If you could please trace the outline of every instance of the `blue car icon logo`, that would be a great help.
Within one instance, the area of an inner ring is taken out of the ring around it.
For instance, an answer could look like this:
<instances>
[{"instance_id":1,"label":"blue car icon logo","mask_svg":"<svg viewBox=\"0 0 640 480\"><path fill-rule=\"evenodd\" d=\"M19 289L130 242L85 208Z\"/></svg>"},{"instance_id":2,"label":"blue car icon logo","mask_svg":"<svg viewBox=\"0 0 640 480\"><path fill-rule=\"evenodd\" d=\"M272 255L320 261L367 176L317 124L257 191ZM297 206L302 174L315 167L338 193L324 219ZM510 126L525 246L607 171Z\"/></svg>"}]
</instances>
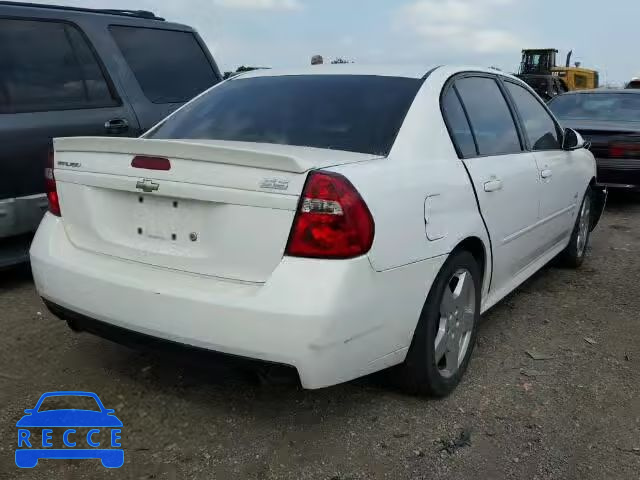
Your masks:
<instances>
[{"instance_id":1,"label":"blue car icon logo","mask_svg":"<svg viewBox=\"0 0 640 480\"><path fill-rule=\"evenodd\" d=\"M120 468L124 462L124 452L120 444L122 423L114 414L114 410L105 408L96 393L75 391L46 392L41 396L34 408L25 410L26 415L17 422L18 432L18 447L15 452L15 464L21 468L34 468L40 459L100 459L105 468ZM72 403L81 400L89 405L91 409L63 408L46 408L58 404ZM63 444L64 448L54 448L54 441ZM36 436L41 433L41 442Z\"/></svg>"}]
</instances>

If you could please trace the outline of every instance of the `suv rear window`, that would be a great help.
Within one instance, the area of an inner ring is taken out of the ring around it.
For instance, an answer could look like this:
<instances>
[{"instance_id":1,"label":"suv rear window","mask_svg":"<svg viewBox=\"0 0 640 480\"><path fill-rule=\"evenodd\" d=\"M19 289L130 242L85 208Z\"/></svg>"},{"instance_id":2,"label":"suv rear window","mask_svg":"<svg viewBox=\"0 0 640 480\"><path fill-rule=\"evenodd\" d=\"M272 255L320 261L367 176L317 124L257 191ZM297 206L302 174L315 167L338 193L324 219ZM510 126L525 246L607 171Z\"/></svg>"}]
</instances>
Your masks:
<instances>
[{"instance_id":1,"label":"suv rear window","mask_svg":"<svg viewBox=\"0 0 640 480\"><path fill-rule=\"evenodd\" d=\"M0 113L31 112L38 111L115 106L119 103L113 96L93 52L78 29L70 24L61 22L23 20L19 19L0 19Z\"/></svg>"},{"instance_id":2,"label":"suv rear window","mask_svg":"<svg viewBox=\"0 0 640 480\"><path fill-rule=\"evenodd\" d=\"M161 139L206 139L268 143L312 147L384 155L388 154L410 106L422 83L420 79L363 75L299 75L247 78L239 78L227 81L186 106L150 132L149 137Z\"/></svg>"},{"instance_id":3,"label":"suv rear window","mask_svg":"<svg viewBox=\"0 0 640 480\"><path fill-rule=\"evenodd\" d=\"M193 33L169 30L121 26L110 26L110 31L123 55L133 72L145 95L151 102L161 104L186 102L219 81L208 59Z\"/></svg>"}]
</instances>

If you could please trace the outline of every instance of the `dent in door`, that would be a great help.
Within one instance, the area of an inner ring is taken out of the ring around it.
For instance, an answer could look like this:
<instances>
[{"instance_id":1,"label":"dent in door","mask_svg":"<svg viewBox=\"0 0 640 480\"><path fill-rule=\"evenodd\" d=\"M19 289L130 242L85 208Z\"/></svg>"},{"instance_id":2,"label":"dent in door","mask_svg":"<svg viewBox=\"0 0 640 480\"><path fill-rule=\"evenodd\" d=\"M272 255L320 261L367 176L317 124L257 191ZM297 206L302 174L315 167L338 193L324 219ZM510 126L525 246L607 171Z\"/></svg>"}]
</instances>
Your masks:
<instances>
[{"instance_id":1,"label":"dent in door","mask_svg":"<svg viewBox=\"0 0 640 480\"><path fill-rule=\"evenodd\" d=\"M424 204L424 210L425 232L428 240L432 241L439 240L445 237L447 233L445 226L446 225L442 218L442 206L443 200L441 194L435 194L426 197Z\"/></svg>"}]
</instances>

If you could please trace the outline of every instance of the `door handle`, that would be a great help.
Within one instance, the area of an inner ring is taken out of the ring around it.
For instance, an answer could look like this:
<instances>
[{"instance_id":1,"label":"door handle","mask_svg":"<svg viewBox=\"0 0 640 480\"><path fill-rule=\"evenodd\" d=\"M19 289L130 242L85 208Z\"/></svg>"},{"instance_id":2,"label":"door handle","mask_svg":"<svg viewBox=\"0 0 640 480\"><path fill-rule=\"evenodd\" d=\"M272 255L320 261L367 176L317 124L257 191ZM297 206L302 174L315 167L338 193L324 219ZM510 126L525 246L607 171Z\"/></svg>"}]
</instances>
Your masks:
<instances>
[{"instance_id":1,"label":"door handle","mask_svg":"<svg viewBox=\"0 0 640 480\"><path fill-rule=\"evenodd\" d=\"M502 181L499 179L495 179L488 181L483 184L485 193L486 192L494 192L502 189Z\"/></svg>"},{"instance_id":2,"label":"door handle","mask_svg":"<svg viewBox=\"0 0 640 480\"><path fill-rule=\"evenodd\" d=\"M547 169L543 169L540 174L541 178L546 179L552 177L553 173L551 169L545 168Z\"/></svg>"},{"instance_id":3,"label":"door handle","mask_svg":"<svg viewBox=\"0 0 640 480\"><path fill-rule=\"evenodd\" d=\"M129 127L128 120L121 118L116 119L112 119L105 122L104 127L107 133L121 133L127 131Z\"/></svg>"}]
</instances>

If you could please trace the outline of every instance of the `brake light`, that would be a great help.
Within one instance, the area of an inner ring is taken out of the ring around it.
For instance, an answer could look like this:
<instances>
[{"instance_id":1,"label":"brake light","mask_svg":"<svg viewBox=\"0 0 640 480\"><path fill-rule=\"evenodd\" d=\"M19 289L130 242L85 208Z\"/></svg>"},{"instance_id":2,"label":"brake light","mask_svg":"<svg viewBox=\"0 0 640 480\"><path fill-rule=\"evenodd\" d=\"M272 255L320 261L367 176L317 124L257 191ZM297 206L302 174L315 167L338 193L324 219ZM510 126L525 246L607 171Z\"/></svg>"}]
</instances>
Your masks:
<instances>
[{"instance_id":1,"label":"brake light","mask_svg":"<svg viewBox=\"0 0 640 480\"><path fill-rule=\"evenodd\" d=\"M640 158L640 143L612 143L609 147L609 158Z\"/></svg>"},{"instance_id":2,"label":"brake light","mask_svg":"<svg viewBox=\"0 0 640 480\"><path fill-rule=\"evenodd\" d=\"M324 172L311 172L307 180L293 224L285 254L290 256L333 259L345 259L363 255L370 250L374 236L374 222L368 207L355 188L346 178L339 174Z\"/></svg>"},{"instance_id":3,"label":"brake light","mask_svg":"<svg viewBox=\"0 0 640 480\"><path fill-rule=\"evenodd\" d=\"M54 154L52 150L50 150L48 155L47 162L45 169L45 190L48 200L48 210L54 215L61 216L61 212L55 178L54 175Z\"/></svg>"},{"instance_id":4,"label":"brake light","mask_svg":"<svg viewBox=\"0 0 640 480\"><path fill-rule=\"evenodd\" d=\"M152 170L158 170L167 171L171 169L171 165L169 159L161 157L139 156L135 156L132 161L131 166L137 168Z\"/></svg>"}]
</instances>

